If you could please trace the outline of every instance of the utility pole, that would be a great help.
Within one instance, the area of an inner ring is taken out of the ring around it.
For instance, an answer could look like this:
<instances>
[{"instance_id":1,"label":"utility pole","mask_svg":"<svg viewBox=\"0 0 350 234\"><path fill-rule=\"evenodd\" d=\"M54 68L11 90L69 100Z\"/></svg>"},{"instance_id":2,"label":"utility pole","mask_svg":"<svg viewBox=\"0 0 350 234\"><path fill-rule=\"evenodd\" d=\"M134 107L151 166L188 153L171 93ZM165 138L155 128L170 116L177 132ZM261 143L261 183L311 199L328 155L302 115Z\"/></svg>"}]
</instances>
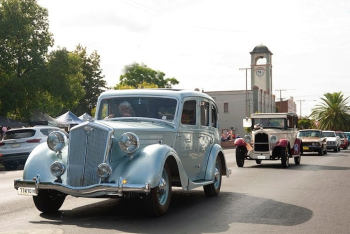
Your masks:
<instances>
[{"instance_id":1,"label":"utility pole","mask_svg":"<svg viewBox=\"0 0 350 234\"><path fill-rule=\"evenodd\" d=\"M295 101L299 101L300 115L299 119L303 118L302 117L301 110L302 109L301 106L301 102L306 101L317 101L315 100L297 100Z\"/></svg>"},{"instance_id":2,"label":"utility pole","mask_svg":"<svg viewBox=\"0 0 350 234\"><path fill-rule=\"evenodd\" d=\"M246 109L246 117L250 117L248 115L248 98L247 85L248 81L247 83L247 70L252 69L250 68L239 68L239 70L245 70L246 72L246 91L245 89L246 97L245 103Z\"/></svg>"},{"instance_id":3,"label":"utility pole","mask_svg":"<svg viewBox=\"0 0 350 234\"><path fill-rule=\"evenodd\" d=\"M276 90L274 91L279 91L280 93L280 105L279 112L281 112L282 99L281 94L282 91L292 90L294 89L278 89L280 90Z\"/></svg>"}]
</instances>

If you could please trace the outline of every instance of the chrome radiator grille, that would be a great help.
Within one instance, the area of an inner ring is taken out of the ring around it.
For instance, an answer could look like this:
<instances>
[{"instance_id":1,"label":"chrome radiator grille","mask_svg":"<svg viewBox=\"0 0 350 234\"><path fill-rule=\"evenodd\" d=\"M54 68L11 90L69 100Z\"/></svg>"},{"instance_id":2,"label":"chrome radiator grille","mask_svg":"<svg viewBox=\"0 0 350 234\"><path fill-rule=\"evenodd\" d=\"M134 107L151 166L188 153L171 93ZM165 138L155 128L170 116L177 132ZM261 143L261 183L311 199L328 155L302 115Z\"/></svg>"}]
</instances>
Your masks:
<instances>
[{"instance_id":1,"label":"chrome radiator grille","mask_svg":"<svg viewBox=\"0 0 350 234\"><path fill-rule=\"evenodd\" d=\"M82 187L100 183L100 178L96 173L98 165L106 160L106 156L108 152L109 148L109 143L111 136L112 129L107 128L103 126L95 125L84 125L77 128L73 128L70 133L69 140L68 168L67 173L67 184L71 186L78 187Z\"/></svg>"},{"instance_id":2,"label":"chrome radiator grille","mask_svg":"<svg viewBox=\"0 0 350 234\"><path fill-rule=\"evenodd\" d=\"M268 134L264 133L257 133L254 138L254 151L269 151L269 139Z\"/></svg>"}]
</instances>

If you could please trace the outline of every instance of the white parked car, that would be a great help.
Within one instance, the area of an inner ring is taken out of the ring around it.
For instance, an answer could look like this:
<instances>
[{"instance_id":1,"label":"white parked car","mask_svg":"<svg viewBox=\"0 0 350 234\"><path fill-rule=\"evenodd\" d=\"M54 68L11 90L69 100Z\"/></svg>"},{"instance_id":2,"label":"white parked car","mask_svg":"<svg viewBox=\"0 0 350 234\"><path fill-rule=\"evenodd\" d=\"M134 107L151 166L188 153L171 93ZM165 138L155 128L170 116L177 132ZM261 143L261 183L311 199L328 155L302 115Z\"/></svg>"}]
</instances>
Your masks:
<instances>
[{"instance_id":1,"label":"white parked car","mask_svg":"<svg viewBox=\"0 0 350 234\"><path fill-rule=\"evenodd\" d=\"M0 163L4 166L6 170L12 170L17 169L18 165L24 165L29 155L35 147L42 143L46 143L47 138L50 133L54 131L61 131L61 129L56 127L46 126L35 126L35 127L11 129L4 133L4 135L0 143Z\"/></svg>"},{"instance_id":2,"label":"white parked car","mask_svg":"<svg viewBox=\"0 0 350 234\"><path fill-rule=\"evenodd\" d=\"M333 149L335 153L336 152L340 151L341 147L341 140L339 136L338 137L335 131L325 130L327 131L322 131L324 136L326 137L327 141L327 150L330 150Z\"/></svg>"}]
</instances>

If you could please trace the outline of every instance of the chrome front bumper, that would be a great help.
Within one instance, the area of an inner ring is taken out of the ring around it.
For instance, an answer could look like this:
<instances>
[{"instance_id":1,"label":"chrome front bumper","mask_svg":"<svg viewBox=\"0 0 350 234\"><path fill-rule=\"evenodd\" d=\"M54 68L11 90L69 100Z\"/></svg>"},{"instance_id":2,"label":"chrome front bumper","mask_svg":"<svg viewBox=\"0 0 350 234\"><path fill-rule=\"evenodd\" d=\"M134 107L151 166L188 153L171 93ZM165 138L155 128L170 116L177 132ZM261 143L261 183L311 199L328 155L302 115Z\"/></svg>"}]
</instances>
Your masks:
<instances>
[{"instance_id":1,"label":"chrome front bumper","mask_svg":"<svg viewBox=\"0 0 350 234\"><path fill-rule=\"evenodd\" d=\"M36 181L29 181L18 179L14 181L14 187L17 191L19 187L20 188L34 188L37 195L40 189L49 189L58 191L68 195L79 197L97 197L106 195L115 196L122 196L124 192L143 193L150 193L150 187L148 183L142 184L123 184L121 179L116 183L104 183L83 187L74 187L60 183L56 182L41 182L38 176Z\"/></svg>"}]
</instances>

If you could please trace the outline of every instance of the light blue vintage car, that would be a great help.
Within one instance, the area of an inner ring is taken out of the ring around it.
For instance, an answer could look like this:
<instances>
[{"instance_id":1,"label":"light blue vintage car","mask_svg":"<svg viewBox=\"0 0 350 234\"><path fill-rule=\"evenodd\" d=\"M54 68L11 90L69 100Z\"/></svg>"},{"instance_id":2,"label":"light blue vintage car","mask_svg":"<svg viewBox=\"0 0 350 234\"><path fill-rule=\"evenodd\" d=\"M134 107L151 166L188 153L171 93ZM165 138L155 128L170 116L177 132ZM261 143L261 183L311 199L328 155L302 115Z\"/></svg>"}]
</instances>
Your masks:
<instances>
[{"instance_id":1,"label":"light blue vintage car","mask_svg":"<svg viewBox=\"0 0 350 234\"><path fill-rule=\"evenodd\" d=\"M51 133L46 143L41 144L32 151L24 167L23 178L14 181L14 186L20 195L31 195L38 210L45 213L55 212L59 210L67 195L94 198L108 197L112 198L121 197L127 198L134 197L142 198L147 211L154 216L160 216L166 213L169 207L171 196L172 186L180 187L186 191L203 186L205 195L210 196L217 196L220 191L222 175L230 176L230 171L227 167L223 150L220 145L217 105L211 97L203 93L195 91L156 89L140 89L136 90L118 90L108 91L101 94L98 101L95 119L73 127L68 136L59 131Z\"/></svg>"}]
</instances>

